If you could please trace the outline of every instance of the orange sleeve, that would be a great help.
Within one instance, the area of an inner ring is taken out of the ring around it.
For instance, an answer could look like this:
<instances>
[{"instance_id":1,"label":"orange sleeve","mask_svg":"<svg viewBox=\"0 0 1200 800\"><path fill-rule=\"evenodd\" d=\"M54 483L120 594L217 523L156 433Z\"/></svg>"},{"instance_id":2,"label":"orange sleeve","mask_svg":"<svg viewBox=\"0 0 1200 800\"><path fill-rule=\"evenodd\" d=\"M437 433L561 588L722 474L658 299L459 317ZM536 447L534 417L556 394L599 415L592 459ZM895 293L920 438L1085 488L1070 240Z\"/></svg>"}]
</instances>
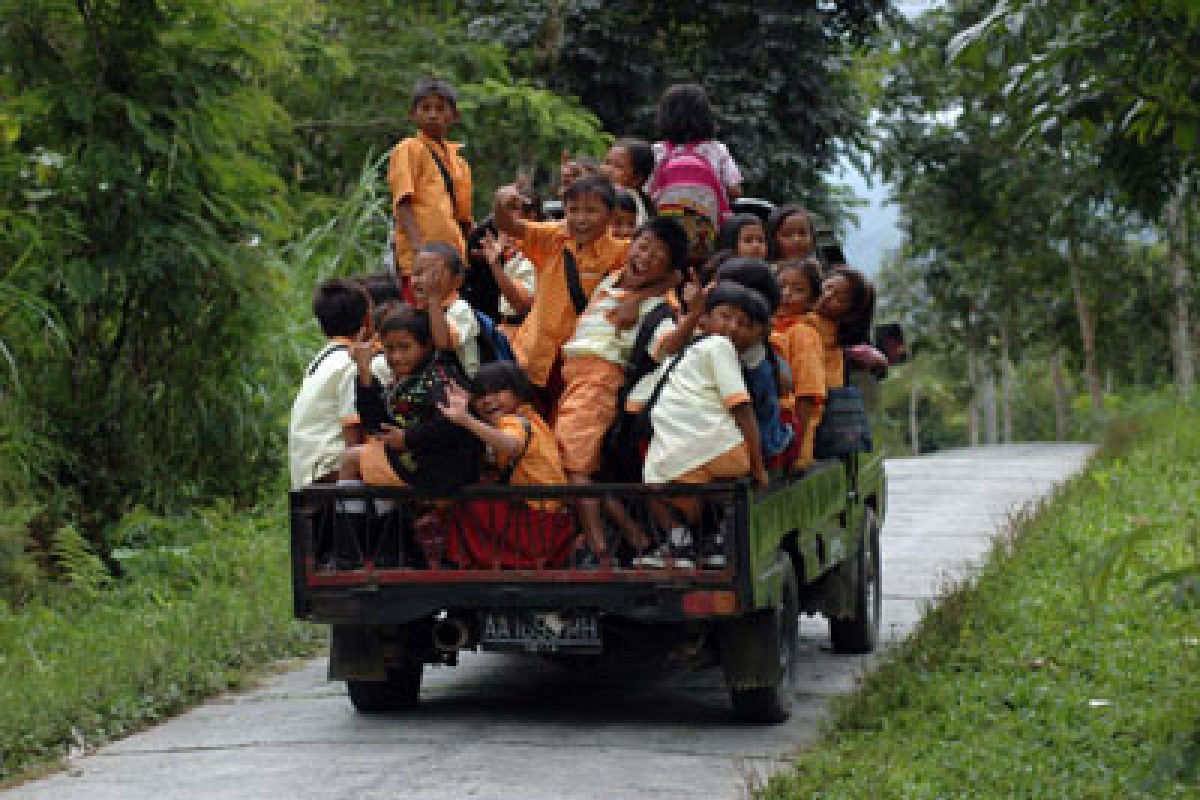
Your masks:
<instances>
[{"instance_id":1,"label":"orange sleeve","mask_svg":"<svg viewBox=\"0 0 1200 800\"><path fill-rule=\"evenodd\" d=\"M458 175L454 181L456 194L455 198L457 202L456 215L459 221L467 223L473 222L472 211L472 203L473 181L471 170L467 161L458 155L459 165Z\"/></svg>"},{"instance_id":2,"label":"orange sleeve","mask_svg":"<svg viewBox=\"0 0 1200 800\"><path fill-rule=\"evenodd\" d=\"M400 202L414 193L415 187L413 172L412 145L417 140L409 138L397 144L392 150L389 160L387 179L392 196L393 208Z\"/></svg>"},{"instance_id":3,"label":"orange sleeve","mask_svg":"<svg viewBox=\"0 0 1200 800\"><path fill-rule=\"evenodd\" d=\"M520 244L520 249L534 266L535 272L540 274L557 261L563 247L561 223L556 222L526 223L525 233Z\"/></svg>"},{"instance_id":4,"label":"orange sleeve","mask_svg":"<svg viewBox=\"0 0 1200 800\"><path fill-rule=\"evenodd\" d=\"M731 409L744 403L750 402L752 397L746 392L737 392L722 398L722 401L726 409Z\"/></svg>"}]
</instances>

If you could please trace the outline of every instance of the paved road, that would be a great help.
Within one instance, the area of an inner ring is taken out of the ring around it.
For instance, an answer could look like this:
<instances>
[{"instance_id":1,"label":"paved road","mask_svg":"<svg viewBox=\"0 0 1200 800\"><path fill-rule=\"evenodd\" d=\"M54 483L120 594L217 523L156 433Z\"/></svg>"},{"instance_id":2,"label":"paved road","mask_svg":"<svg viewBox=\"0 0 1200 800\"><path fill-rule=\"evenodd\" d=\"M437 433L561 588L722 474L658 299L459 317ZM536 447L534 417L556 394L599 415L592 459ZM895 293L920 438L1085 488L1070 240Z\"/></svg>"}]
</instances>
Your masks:
<instances>
[{"instance_id":1,"label":"paved road","mask_svg":"<svg viewBox=\"0 0 1200 800\"><path fill-rule=\"evenodd\" d=\"M763 775L788 763L789 755L813 737L829 696L849 690L871 657L835 657L827 652L826 626L816 619L805 621L801 678L793 720L777 727L743 727L730 722L727 697L715 670L661 682L637 675L596 677L567 672L539 661L486 654L468 657L458 669L428 670L421 710L403 717L369 718L354 715L339 684L325 683L323 661L313 661L250 692L222 697L168 722L72 762L65 772L2 794L4 800L44 800L154 798L158 800L338 798L518 798L525 800L660 798L739 798ZM890 638L903 637L939 587L985 553L992 535L1014 508L1040 496L1082 465L1090 450L1083 446L1029 445L956 451L936 456L889 461L889 512L883 533L885 625Z\"/></svg>"}]
</instances>

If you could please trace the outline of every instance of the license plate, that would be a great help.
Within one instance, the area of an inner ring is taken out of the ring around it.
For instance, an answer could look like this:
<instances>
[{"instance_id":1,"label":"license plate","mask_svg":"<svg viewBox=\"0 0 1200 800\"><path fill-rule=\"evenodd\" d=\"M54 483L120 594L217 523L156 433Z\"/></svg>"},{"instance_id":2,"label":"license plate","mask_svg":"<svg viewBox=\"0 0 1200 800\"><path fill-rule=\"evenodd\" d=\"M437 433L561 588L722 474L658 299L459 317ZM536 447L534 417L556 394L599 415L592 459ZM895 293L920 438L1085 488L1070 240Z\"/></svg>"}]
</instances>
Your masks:
<instances>
[{"instance_id":1,"label":"license plate","mask_svg":"<svg viewBox=\"0 0 1200 800\"><path fill-rule=\"evenodd\" d=\"M598 615L591 613L530 612L500 612L486 614L480 645L484 650L536 653L599 653L603 649Z\"/></svg>"}]
</instances>

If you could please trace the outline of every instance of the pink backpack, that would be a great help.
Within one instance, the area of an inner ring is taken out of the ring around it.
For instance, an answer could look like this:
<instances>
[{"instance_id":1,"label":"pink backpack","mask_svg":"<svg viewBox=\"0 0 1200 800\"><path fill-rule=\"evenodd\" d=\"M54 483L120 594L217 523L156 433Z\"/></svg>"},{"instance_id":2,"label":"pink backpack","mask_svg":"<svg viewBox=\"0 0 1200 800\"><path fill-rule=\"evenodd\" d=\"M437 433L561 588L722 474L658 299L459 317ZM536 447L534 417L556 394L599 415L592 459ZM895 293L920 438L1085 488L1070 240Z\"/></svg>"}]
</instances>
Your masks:
<instances>
[{"instance_id":1,"label":"pink backpack","mask_svg":"<svg viewBox=\"0 0 1200 800\"><path fill-rule=\"evenodd\" d=\"M649 189L650 198L658 210L684 209L707 216L717 230L732 211L725 188L711 163L696 150L696 144L676 145L666 141L664 157L654 174Z\"/></svg>"}]
</instances>

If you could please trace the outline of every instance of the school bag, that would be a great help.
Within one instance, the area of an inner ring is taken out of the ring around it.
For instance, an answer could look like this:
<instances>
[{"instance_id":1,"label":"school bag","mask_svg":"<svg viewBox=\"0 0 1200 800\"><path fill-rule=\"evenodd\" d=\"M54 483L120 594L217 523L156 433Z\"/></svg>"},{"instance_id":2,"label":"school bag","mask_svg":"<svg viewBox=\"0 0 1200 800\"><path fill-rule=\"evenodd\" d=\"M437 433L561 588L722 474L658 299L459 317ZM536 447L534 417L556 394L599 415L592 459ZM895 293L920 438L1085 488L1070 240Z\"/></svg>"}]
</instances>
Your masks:
<instances>
[{"instance_id":1,"label":"school bag","mask_svg":"<svg viewBox=\"0 0 1200 800\"><path fill-rule=\"evenodd\" d=\"M510 342L504 332L500 330L491 316L477 309L473 309L479 328L477 340L480 362L482 364L498 361L516 361L515 355Z\"/></svg>"},{"instance_id":2,"label":"school bag","mask_svg":"<svg viewBox=\"0 0 1200 800\"><path fill-rule=\"evenodd\" d=\"M728 195L713 165L696 150L697 142L681 145L664 142L664 156L650 182L649 195L657 210L658 215L677 219L687 234L689 242L689 260L696 266L711 255L718 229L731 212Z\"/></svg>"},{"instance_id":3,"label":"school bag","mask_svg":"<svg viewBox=\"0 0 1200 800\"><path fill-rule=\"evenodd\" d=\"M606 433L602 446L602 460L601 479L610 482L642 482L642 446L650 437L649 410L657 400L659 386L644 408L636 414L625 410L626 400L633 387L658 366L649 353L650 337L662 321L674 314L669 304L663 301L649 312L640 324L625 370L624 382L618 394L617 415ZM670 374L674 361L664 372L663 378Z\"/></svg>"}]
</instances>

